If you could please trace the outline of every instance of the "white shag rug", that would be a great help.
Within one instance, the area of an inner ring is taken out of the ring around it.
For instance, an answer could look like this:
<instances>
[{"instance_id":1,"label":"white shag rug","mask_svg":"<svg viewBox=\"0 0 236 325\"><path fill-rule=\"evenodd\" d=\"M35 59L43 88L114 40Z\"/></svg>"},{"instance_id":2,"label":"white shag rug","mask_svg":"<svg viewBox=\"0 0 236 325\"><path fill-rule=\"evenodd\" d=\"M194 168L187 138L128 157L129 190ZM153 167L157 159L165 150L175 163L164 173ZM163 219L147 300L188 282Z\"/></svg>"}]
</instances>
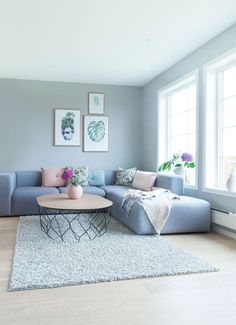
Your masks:
<instances>
[{"instance_id":1,"label":"white shag rug","mask_svg":"<svg viewBox=\"0 0 236 325\"><path fill-rule=\"evenodd\" d=\"M73 235L69 235L63 243L60 239L51 239L40 229L39 216L20 217L18 226L14 257L11 277L8 291L57 287L118 280L130 279L146 277L154 277L172 275L217 271L217 269L204 261L176 246L159 236L144 236L134 234L118 222L112 218L107 231L104 235L93 240L88 239L85 235L78 243L74 238Z\"/></svg>"}]
</instances>

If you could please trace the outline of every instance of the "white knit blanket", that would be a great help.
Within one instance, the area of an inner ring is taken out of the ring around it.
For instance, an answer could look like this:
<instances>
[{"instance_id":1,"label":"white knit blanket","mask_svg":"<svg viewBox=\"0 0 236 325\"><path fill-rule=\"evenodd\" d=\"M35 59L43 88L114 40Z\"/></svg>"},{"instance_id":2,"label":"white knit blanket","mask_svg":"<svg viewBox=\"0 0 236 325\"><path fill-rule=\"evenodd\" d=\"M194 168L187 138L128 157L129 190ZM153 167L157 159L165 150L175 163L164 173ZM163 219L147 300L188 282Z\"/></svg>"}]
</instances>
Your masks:
<instances>
[{"instance_id":1,"label":"white knit blanket","mask_svg":"<svg viewBox=\"0 0 236 325\"><path fill-rule=\"evenodd\" d=\"M126 196L122 202L122 210L123 208L128 216L134 203L138 203L141 207L142 206L146 213L150 221L157 233L159 235L167 220L169 215L172 204L173 199L179 199L178 195L174 194L170 191L162 188L157 188L150 192L143 191L139 190L133 190L129 189Z\"/></svg>"}]
</instances>

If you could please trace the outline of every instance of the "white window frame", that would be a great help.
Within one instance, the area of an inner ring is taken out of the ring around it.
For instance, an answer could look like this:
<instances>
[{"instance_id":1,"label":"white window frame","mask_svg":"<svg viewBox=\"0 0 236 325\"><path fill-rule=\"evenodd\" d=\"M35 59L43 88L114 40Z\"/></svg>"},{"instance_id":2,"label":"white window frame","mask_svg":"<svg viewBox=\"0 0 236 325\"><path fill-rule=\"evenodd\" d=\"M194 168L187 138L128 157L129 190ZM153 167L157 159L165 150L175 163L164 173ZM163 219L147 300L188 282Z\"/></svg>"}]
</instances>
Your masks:
<instances>
[{"instance_id":1,"label":"white window frame","mask_svg":"<svg viewBox=\"0 0 236 325\"><path fill-rule=\"evenodd\" d=\"M220 144L220 139L222 139L219 129L220 122L219 121L222 110L219 106L221 96L220 91L222 91L222 86L218 86L222 81L222 76L219 78L219 74L231 67L235 65L236 61L236 48L231 49L233 50L228 51L222 55L207 63L203 67L203 99L202 104L204 113L203 116L204 141L203 144L203 160L202 187L202 191L214 194L216 194L228 197L236 197L236 193L227 191L227 188L222 188L208 184L207 183L206 166L208 157L207 156L207 149L211 141L214 141L214 133L217 137L217 144L215 140L215 145L213 150L214 154L215 166L211 169L212 177L214 177L218 172L218 180L219 178L219 165L223 163L219 161L219 152L223 152L219 147L220 145L222 149L222 144ZM207 129L208 127L208 118L214 121L213 129L210 134ZM213 88L215 89L210 89L211 95L213 92L214 96L210 99L208 95L209 88ZM211 105L215 107L215 110L211 113L209 108Z\"/></svg>"},{"instance_id":2,"label":"white window frame","mask_svg":"<svg viewBox=\"0 0 236 325\"><path fill-rule=\"evenodd\" d=\"M162 88L157 91L157 101L158 101L157 105L158 109L157 114L158 138L158 146L157 151L158 155L157 160L157 164L158 166L162 163L168 159L167 154L168 149L167 148L167 137L169 124L167 118L167 114L165 109L167 105L165 102L168 98L168 94L173 93L175 90L178 91L182 88L183 90L187 86L192 82L196 83L196 147L195 160L196 164L195 171L195 185L184 184L184 188L196 190L198 189L198 132L199 110L199 71L200 70L196 69L185 75L168 84Z\"/></svg>"}]
</instances>

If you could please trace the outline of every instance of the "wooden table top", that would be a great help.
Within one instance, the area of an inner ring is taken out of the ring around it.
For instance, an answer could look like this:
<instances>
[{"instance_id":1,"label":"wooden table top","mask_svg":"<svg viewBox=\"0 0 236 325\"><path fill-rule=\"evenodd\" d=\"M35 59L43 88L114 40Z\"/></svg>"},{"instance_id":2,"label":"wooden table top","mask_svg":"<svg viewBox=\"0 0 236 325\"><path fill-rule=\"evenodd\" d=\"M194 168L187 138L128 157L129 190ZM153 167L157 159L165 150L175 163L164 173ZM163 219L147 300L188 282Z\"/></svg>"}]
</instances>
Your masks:
<instances>
[{"instance_id":1,"label":"wooden table top","mask_svg":"<svg viewBox=\"0 0 236 325\"><path fill-rule=\"evenodd\" d=\"M106 208L110 207L113 203L113 202L105 198L98 195L90 194L84 194L78 199L69 199L68 195L66 193L62 193L60 194L52 194L39 196L36 198L38 205L42 207L54 209L71 210L93 210Z\"/></svg>"}]
</instances>

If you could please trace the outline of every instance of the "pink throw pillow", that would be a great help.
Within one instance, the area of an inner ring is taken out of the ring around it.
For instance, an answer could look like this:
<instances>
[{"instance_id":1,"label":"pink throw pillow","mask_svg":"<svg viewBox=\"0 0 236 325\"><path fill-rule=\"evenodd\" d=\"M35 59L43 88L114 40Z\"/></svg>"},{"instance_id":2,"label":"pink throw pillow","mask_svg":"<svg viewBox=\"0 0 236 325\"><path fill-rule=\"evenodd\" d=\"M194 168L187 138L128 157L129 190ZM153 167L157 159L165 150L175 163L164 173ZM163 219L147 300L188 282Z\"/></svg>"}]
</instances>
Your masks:
<instances>
[{"instance_id":1,"label":"pink throw pillow","mask_svg":"<svg viewBox=\"0 0 236 325\"><path fill-rule=\"evenodd\" d=\"M51 187L60 187L65 186L65 180L63 180L62 175L65 169L66 168L53 167L49 167L47 168L41 168L42 176L42 186Z\"/></svg>"},{"instance_id":2,"label":"pink throw pillow","mask_svg":"<svg viewBox=\"0 0 236 325\"><path fill-rule=\"evenodd\" d=\"M146 191L151 191L156 179L156 173L151 172L147 172L141 171L137 170L139 171L136 171L133 181L132 186L138 189Z\"/></svg>"}]
</instances>

